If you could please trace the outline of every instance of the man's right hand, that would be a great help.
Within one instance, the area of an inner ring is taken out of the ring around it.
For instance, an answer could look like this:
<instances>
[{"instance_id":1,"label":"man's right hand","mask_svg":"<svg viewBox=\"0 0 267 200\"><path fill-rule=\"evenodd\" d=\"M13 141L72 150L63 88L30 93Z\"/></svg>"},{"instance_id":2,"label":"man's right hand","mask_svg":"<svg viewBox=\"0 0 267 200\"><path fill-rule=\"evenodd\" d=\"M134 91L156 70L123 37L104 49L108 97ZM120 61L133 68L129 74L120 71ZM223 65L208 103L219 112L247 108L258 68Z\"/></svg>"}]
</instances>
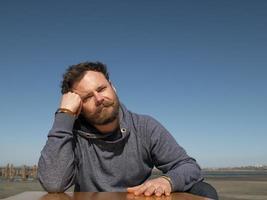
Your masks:
<instances>
[{"instance_id":1,"label":"man's right hand","mask_svg":"<svg viewBox=\"0 0 267 200\"><path fill-rule=\"evenodd\" d=\"M82 101L79 95L75 93L71 92L69 92L64 94L63 94L61 99L60 108L64 108L69 110L76 114L77 117L80 113L82 109Z\"/></svg>"}]
</instances>

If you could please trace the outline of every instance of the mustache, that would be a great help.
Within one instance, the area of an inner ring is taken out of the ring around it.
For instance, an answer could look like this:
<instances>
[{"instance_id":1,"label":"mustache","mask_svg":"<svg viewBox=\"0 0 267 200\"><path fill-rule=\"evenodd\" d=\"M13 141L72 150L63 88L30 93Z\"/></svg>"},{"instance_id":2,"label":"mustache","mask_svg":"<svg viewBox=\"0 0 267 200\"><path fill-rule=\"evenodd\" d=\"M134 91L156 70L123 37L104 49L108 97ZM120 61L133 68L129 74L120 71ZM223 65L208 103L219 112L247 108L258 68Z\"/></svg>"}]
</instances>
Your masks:
<instances>
[{"instance_id":1,"label":"mustache","mask_svg":"<svg viewBox=\"0 0 267 200\"><path fill-rule=\"evenodd\" d=\"M109 107L114 105L114 103L115 102L111 101L104 100L101 105L99 105L96 109L97 114L98 112L103 111L101 110L105 107Z\"/></svg>"},{"instance_id":2,"label":"mustache","mask_svg":"<svg viewBox=\"0 0 267 200\"><path fill-rule=\"evenodd\" d=\"M110 101L104 100L102 103L103 107L108 107L113 105L114 103L114 101Z\"/></svg>"}]
</instances>

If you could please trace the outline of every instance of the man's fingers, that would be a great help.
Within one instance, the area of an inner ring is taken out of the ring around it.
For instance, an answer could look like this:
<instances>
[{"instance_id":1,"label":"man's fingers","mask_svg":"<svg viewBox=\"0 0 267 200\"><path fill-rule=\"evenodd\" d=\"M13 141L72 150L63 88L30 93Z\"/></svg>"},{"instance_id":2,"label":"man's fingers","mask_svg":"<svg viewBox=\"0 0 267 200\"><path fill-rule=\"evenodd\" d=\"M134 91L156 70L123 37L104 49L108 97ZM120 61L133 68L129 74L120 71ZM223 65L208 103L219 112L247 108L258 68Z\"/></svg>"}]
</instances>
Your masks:
<instances>
[{"instance_id":1,"label":"man's fingers","mask_svg":"<svg viewBox=\"0 0 267 200\"><path fill-rule=\"evenodd\" d=\"M128 187L127 190L127 192L132 193L139 189L142 185L138 185L133 187Z\"/></svg>"},{"instance_id":2,"label":"man's fingers","mask_svg":"<svg viewBox=\"0 0 267 200\"><path fill-rule=\"evenodd\" d=\"M158 187L155 191L156 192L154 192L156 196L160 196L164 194L164 191L162 187ZM166 193L165 192L165 194L166 194Z\"/></svg>"},{"instance_id":3,"label":"man's fingers","mask_svg":"<svg viewBox=\"0 0 267 200\"><path fill-rule=\"evenodd\" d=\"M170 196L171 190L166 188L164 191L164 192L166 196Z\"/></svg>"},{"instance_id":4,"label":"man's fingers","mask_svg":"<svg viewBox=\"0 0 267 200\"><path fill-rule=\"evenodd\" d=\"M144 195L147 196L152 196L150 195L154 194L155 190L156 190L155 186L152 185L150 186L144 191Z\"/></svg>"},{"instance_id":5,"label":"man's fingers","mask_svg":"<svg viewBox=\"0 0 267 200\"><path fill-rule=\"evenodd\" d=\"M162 195L169 196L170 196L171 192L171 190L170 183L164 179L163 178L159 178L157 179L149 180L142 184L134 187L128 188L127 189L128 192L132 193L137 196L143 194L146 196L150 196L154 194L155 194L156 197L161 197Z\"/></svg>"},{"instance_id":6,"label":"man's fingers","mask_svg":"<svg viewBox=\"0 0 267 200\"><path fill-rule=\"evenodd\" d=\"M80 105L78 110L76 114L78 115L76 116L79 116L81 112L83 106L83 102L81 101L80 100Z\"/></svg>"},{"instance_id":7,"label":"man's fingers","mask_svg":"<svg viewBox=\"0 0 267 200\"><path fill-rule=\"evenodd\" d=\"M146 190L148 187L146 184L142 184L140 188L137 189L134 193L134 194L138 196L139 195L143 194Z\"/></svg>"},{"instance_id":8,"label":"man's fingers","mask_svg":"<svg viewBox=\"0 0 267 200\"><path fill-rule=\"evenodd\" d=\"M81 99L79 95L75 93L71 92L69 92L64 94L63 93L60 104L60 108L64 108L69 110L74 113L77 114L77 112L79 109L81 105Z\"/></svg>"},{"instance_id":9,"label":"man's fingers","mask_svg":"<svg viewBox=\"0 0 267 200\"><path fill-rule=\"evenodd\" d=\"M169 192L165 192L166 197L167 196L170 196L170 193Z\"/></svg>"}]
</instances>

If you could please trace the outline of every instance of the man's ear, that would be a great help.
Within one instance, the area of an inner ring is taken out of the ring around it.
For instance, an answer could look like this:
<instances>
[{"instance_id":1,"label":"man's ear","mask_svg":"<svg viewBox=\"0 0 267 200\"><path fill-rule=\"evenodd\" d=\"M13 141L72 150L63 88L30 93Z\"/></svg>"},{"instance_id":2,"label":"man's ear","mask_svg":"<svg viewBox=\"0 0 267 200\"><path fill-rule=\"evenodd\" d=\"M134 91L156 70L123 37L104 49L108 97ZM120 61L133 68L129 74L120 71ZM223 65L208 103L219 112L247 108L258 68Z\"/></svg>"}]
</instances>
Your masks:
<instances>
[{"instance_id":1,"label":"man's ear","mask_svg":"<svg viewBox=\"0 0 267 200\"><path fill-rule=\"evenodd\" d=\"M110 80L110 84L113 89L115 92L116 93L117 93L116 90L115 86L113 85L111 81Z\"/></svg>"}]
</instances>

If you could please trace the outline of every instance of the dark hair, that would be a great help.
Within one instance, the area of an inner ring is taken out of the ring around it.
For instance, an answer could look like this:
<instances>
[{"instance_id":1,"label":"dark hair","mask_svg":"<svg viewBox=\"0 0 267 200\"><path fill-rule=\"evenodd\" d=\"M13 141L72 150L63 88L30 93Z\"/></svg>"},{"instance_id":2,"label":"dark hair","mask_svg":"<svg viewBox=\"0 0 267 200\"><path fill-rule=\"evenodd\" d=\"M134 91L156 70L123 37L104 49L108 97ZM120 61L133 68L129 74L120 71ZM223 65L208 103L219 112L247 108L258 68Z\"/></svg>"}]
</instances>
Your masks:
<instances>
[{"instance_id":1,"label":"dark hair","mask_svg":"<svg viewBox=\"0 0 267 200\"><path fill-rule=\"evenodd\" d=\"M63 75L63 80L61 86L61 93L64 94L70 91L74 83L82 79L86 72L87 71L94 71L101 72L109 82L109 75L107 70L106 65L100 62L84 62L74 65L70 66Z\"/></svg>"}]
</instances>

